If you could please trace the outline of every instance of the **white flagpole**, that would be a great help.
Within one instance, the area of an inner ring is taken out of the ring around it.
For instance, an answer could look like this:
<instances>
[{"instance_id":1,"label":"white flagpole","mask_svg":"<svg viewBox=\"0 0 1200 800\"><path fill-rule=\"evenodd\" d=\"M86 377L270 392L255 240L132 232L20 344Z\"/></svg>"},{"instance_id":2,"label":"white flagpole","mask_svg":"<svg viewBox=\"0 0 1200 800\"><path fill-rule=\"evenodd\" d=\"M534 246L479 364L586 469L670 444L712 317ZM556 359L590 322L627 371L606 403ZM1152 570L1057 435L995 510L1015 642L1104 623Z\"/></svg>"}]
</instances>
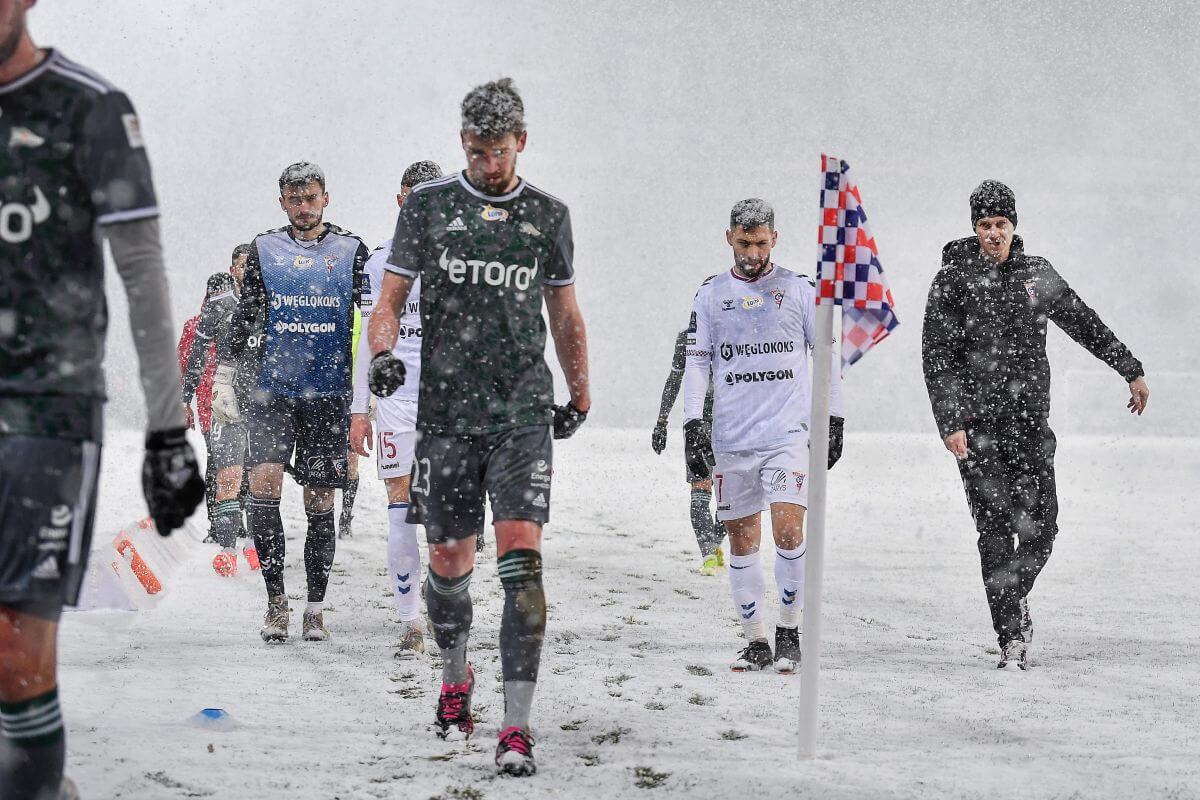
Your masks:
<instances>
[{"instance_id":1,"label":"white flagpole","mask_svg":"<svg viewBox=\"0 0 1200 800\"><path fill-rule=\"evenodd\" d=\"M816 335L812 363L812 398L810 422L810 455L808 505L806 517L806 563L802 639L801 689L799 707L799 755L802 760L815 758L818 720L818 688L821 635L821 604L824 550L831 369L833 334L834 305L831 301L817 305L815 319Z\"/></svg>"}]
</instances>

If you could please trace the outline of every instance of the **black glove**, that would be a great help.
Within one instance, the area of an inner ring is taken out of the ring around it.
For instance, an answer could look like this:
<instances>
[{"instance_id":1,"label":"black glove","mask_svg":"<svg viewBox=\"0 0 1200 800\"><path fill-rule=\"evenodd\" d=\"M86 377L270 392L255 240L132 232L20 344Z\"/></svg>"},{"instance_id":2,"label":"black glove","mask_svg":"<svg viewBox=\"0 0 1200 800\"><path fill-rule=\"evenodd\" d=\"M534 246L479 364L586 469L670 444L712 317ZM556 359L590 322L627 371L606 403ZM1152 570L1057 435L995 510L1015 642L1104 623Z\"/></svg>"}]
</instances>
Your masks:
<instances>
[{"instance_id":1,"label":"black glove","mask_svg":"<svg viewBox=\"0 0 1200 800\"><path fill-rule=\"evenodd\" d=\"M710 473L715 461L711 445L711 434L706 430L703 419L694 419L684 423L685 443L685 460L689 470L694 475L705 475Z\"/></svg>"},{"instance_id":2,"label":"black glove","mask_svg":"<svg viewBox=\"0 0 1200 800\"><path fill-rule=\"evenodd\" d=\"M553 439L568 439L574 434L587 418L587 413L576 408L572 402L564 406L553 406L554 415L553 422Z\"/></svg>"},{"instance_id":3,"label":"black glove","mask_svg":"<svg viewBox=\"0 0 1200 800\"><path fill-rule=\"evenodd\" d=\"M660 454L665 449L667 442L667 423L660 419L653 430L651 442L652 448L656 454Z\"/></svg>"},{"instance_id":4,"label":"black glove","mask_svg":"<svg viewBox=\"0 0 1200 800\"><path fill-rule=\"evenodd\" d=\"M828 469L832 469L841 457L843 448L844 418L831 415L829 423Z\"/></svg>"},{"instance_id":5,"label":"black glove","mask_svg":"<svg viewBox=\"0 0 1200 800\"><path fill-rule=\"evenodd\" d=\"M406 370L403 362L390 351L382 351L374 355L369 365L368 374L368 383L370 391L376 396L382 398L391 396L405 382Z\"/></svg>"},{"instance_id":6,"label":"black glove","mask_svg":"<svg viewBox=\"0 0 1200 800\"><path fill-rule=\"evenodd\" d=\"M143 492L150 514L160 535L166 536L182 525L205 496L205 485L193 450L186 438L185 427L148 433L142 475Z\"/></svg>"}]
</instances>

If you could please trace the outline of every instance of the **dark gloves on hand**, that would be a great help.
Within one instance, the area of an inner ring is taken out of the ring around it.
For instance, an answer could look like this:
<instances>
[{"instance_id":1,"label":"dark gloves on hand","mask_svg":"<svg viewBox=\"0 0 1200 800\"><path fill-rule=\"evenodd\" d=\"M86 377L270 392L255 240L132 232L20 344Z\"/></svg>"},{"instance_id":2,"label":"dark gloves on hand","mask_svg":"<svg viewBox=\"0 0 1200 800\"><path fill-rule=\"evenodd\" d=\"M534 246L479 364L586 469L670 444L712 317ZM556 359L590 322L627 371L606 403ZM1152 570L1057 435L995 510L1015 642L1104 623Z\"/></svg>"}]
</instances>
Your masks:
<instances>
[{"instance_id":1,"label":"dark gloves on hand","mask_svg":"<svg viewBox=\"0 0 1200 800\"><path fill-rule=\"evenodd\" d=\"M665 449L667 442L667 424L663 421L659 421L653 430L651 442L652 448L656 454L660 454Z\"/></svg>"},{"instance_id":2,"label":"dark gloves on hand","mask_svg":"<svg viewBox=\"0 0 1200 800\"><path fill-rule=\"evenodd\" d=\"M702 419L694 419L684 423L685 443L685 460L689 470L694 475L708 475L715 462L711 444L711 436Z\"/></svg>"},{"instance_id":3,"label":"dark gloves on hand","mask_svg":"<svg viewBox=\"0 0 1200 800\"><path fill-rule=\"evenodd\" d=\"M143 492L150 514L160 535L166 536L182 525L205 496L205 486L194 452L186 438L185 427L148 433L142 475Z\"/></svg>"},{"instance_id":4,"label":"dark gloves on hand","mask_svg":"<svg viewBox=\"0 0 1200 800\"><path fill-rule=\"evenodd\" d=\"M389 397L405 382L406 370L404 363L390 351L383 351L374 355L369 365L368 376L368 383L370 391L377 397Z\"/></svg>"},{"instance_id":5,"label":"dark gloves on hand","mask_svg":"<svg viewBox=\"0 0 1200 800\"><path fill-rule=\"evenodd\" d=\"M553 406L553 439L568 439L574 434L587 418L587 412L581 411L570 402L564 406Z\"/></svg>"},{"instance_id":6,"label":"dark gloves on hand","mask_svg":"<svg viewBox=\"0 0 1200 800\"><path fill-rule=\"evenodd\" d=\"M829 425L829 435L828 468L831 470L841 457L843 448L844 418L831 415Z\"/></svg>"}]
</instances>

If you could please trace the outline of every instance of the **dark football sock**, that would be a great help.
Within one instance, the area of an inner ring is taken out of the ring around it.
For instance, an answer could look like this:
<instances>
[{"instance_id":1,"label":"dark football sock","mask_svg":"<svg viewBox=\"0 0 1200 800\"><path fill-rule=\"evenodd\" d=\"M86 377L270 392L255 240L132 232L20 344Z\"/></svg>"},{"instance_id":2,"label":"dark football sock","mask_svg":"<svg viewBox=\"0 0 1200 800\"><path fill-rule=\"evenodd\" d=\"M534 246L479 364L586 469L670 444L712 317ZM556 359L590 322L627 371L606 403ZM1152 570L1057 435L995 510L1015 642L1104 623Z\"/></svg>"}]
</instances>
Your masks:
<instances>
[{"instance_id":1,"label":"dark football sock","mask_svg":"<svg viewBox=\"0 0 1200 800\"><path fill-rule=\"evenodd\" d=\"M468 677L466 650L473 617L473 606L469 591L471 572L456 578L443 578L430 569L426 597L427 611L434 635L443 659L443 683L456 684L465 682Z\"/></svg>"},{"instance_id":2,"label":"dark football sock","mask_svg":"<svg viewBox=\"0 0 1200 800\"><path fill-rule=\"evenodd\" d=\"M46 798L58 798L62 783L65 751L65 738L56 688L37 697L16 703L0 702L0 796L8 800L42 800Z\"/></svg>"},{"instance_id":3,"label":"dark football sock","mask_svg":"<svg viewBox=\"0 0 1200 800\"><path fill-rule=\"evenodd\" d=\"M515 727L528 728L533 695L537 679L546 621L546 605L542 579L542 561L540 553L534 550L522 549L508 552L498 559L498 571L505 594L505 599L500 632L500 648L505 690L505 713L502 728Z\"/></svg>"},{"instance_id":4,"label":"dark football sock","mask_svg":"<svg viewBox=\"0 0 1200 800\"><path fill-rule=\"evenodd\" d=\"M250 533L254 539L268 596L285 595L284 579L285 539L278 499L252 497L246 514L250 525Z\"/></svg>"},{"instance_id":5,"label":"dark football sock","mask_svg":"<svg viewBox=\"0 0 1200 800\"><path fill-rule=\"evenodd\" d=\"M304 550L305 566L307 577L309 603L319 603L324 600L336 548L336 535L332 508L322 512L308 512L308 529Z\"/></svg>"}]
</instances>

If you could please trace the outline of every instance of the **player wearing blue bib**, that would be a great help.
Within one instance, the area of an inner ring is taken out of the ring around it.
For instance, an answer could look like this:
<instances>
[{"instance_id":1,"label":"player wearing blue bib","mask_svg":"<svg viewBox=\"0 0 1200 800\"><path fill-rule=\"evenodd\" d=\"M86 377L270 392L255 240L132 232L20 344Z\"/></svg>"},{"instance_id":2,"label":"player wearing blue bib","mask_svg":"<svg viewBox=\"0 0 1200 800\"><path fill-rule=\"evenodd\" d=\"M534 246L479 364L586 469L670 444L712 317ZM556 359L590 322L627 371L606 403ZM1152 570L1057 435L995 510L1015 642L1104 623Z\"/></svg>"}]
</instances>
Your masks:
<instances>
[{"instance_id":1,"label":"player wearing blue bib","mask_svg":"<svg viewBox=\"0 0 1200 800\"><path fill-rule=\"evenodd\" d=\"M245 412L249 438L246 464L250 470L251 505L248 516L268 594L268 609L261 635L267 642L287 639L289 612L283 578L285 542L279 504L284 466L291 460L294 479L304 487L304 503L309 522L304 552L309 601L303 618L303 637L316 642L329 638L323 622L322 607L336 545L333 506L333 490L345 486L351 380L353 307L358 303L367 247L357 236L322 220L329 199L322 171L314 164L303 162L289 166L279 178L280 204L291 224L259 235L252 242L234 326L235 358L256 333L260 338L257 379ZM214 384L215 396L232 370L221 364ZM231 409L213 408L218 417Z\"/></svg>"}]
</instances>

